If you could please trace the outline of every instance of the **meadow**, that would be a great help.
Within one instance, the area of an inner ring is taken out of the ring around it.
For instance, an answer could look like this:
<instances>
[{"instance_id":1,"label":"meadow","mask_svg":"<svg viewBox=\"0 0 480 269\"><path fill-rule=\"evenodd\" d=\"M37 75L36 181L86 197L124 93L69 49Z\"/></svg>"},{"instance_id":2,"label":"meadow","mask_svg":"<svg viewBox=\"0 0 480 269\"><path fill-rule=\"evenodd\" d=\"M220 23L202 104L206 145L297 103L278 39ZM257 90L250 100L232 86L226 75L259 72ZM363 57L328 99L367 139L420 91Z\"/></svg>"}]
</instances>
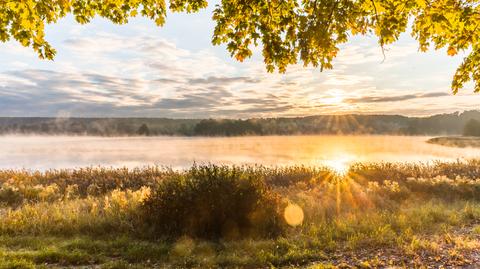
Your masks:
<instances>
[{"instance_id":1,"label":"meadow","mask_svg":"<svg viewBox=\"0 0 480 269\"><path fill-rule=\"evenodd\" d=\"M285 167L198 165L182 170L154 166L134 169L97 167L69 170L32 171L24 170L0 170L0 268L62 268L66 267L129 268L381 268L397 266L401 268L419 268L447 266L474 266L480 262L480 159L465 162L409 163L356 163L345 170L322 167L290 166Z\"/></svg>"}]
</instances>

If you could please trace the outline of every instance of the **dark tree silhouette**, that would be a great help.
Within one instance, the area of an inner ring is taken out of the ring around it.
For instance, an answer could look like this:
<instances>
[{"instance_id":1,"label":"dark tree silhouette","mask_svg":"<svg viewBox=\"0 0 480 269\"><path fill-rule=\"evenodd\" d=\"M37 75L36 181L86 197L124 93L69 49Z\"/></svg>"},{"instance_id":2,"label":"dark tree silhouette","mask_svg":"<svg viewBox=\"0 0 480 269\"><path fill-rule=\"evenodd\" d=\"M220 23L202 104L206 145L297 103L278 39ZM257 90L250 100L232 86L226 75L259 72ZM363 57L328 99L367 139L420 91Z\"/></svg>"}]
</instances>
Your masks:
<instances>
[{"instance_id":1,"label":"dark tree silhouette","mask_svg":"<svg viewBox=\"0 0 480 269\"><path fill-rule=\"evenodd\" d=\"M145 123L143 124L139 127L139 128L137 132L138 135L148 136L150 135L150 131L147 125Z\"/></svg>"},{"instance_id":2,"label":"dark tree silhouette","mask_svg":"<svg viewBox=\"0 0 480 269\"><path fill-rule=\"evenodd\" d=\"M60 121L56 118L0 118L0 134L62 134L106 136L165 135L210 136L272 135L319 134L390 134L413 135L462 135L469 120L474 119L480 122L480 111L466 111L461 113L440 114L427 117L408 117L396 115L326 115L292 118L258 118L245 120L241 119L210 119L206 120L196 119L135 118L70 118Z\"/></svg>"}]
</instances>

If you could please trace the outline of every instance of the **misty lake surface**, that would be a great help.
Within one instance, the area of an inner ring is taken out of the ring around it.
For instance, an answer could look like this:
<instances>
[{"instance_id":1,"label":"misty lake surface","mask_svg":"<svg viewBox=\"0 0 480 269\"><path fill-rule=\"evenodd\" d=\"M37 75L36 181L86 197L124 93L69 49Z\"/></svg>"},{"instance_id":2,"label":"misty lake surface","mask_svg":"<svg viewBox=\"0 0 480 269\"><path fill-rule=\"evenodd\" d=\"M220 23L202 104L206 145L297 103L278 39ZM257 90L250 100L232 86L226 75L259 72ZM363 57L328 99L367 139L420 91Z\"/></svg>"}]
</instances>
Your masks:
<instances>
[{"instance_id":1,"label":"misty lake surface","mask_svg":"<svg viewBox=\"0 0 480 269\"><path fill-rule=\"evenodd\" d=\"M175 168L186 168L194 163L241 164L260 164L268 166L299 165L326 165L331 167L346 165L356 162L416 162L451 161L475 158L480 158L480 149L468 148L453 148L425 143L430 137L386 136L278 136L217 138L195 137L81 137L56 136L1 136L0 141L0 169L37 169L42 170L62 168L74 168L90 166L127 167L141 167L149 165L160 165Z\"/></svg>"}]
</instances>

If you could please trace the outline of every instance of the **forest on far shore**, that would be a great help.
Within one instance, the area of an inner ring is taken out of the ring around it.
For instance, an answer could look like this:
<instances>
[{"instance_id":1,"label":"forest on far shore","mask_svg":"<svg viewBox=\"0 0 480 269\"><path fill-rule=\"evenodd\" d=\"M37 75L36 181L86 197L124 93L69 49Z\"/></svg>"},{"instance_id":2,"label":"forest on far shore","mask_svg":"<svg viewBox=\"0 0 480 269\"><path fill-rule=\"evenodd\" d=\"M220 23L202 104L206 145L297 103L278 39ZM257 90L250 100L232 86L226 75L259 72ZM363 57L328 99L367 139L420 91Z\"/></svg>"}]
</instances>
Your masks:
<instances>
[{"instance_id":1,"label":"forest on far shore","mask_svg":"<svg viewBox=\"0 0 480 269\"><path fill-rule=\"evenodd\" d=\"M255 135L296 135L327 134L380 134L403 135L458 135L462 134L468 122L472 120L480 121L480 111L476 110L446 114L440 114L427 117L409 117L398 115L325 115L289 118L220 119L178 119L156 118L78 118L6 117L0 118L0 135L15 134L69 135L114 136L158 136L162 135L185 136L232 136Z\"/></svg>"}]
</instances>

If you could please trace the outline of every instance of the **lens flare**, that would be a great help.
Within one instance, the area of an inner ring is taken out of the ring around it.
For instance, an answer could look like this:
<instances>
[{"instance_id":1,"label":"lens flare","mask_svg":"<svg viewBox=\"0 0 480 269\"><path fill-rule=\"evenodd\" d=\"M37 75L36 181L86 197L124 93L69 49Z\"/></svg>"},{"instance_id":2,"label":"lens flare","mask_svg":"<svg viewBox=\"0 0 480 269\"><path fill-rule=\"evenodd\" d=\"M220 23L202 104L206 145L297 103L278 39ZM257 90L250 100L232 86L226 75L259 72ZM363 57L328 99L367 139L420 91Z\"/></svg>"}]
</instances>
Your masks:
<instances>
[{"instance_id":1,"label":"lens flare","mask_svg":"<svg viewBox=\"0 0 480 269\"><path fill-rule=\"evenodd\" d=\"M284 215L285 220L289 226L297 226L303 223L304 217L304 213L301 207L295 204L290 204L285 208Z\"/></svg>"}]
</instances>

